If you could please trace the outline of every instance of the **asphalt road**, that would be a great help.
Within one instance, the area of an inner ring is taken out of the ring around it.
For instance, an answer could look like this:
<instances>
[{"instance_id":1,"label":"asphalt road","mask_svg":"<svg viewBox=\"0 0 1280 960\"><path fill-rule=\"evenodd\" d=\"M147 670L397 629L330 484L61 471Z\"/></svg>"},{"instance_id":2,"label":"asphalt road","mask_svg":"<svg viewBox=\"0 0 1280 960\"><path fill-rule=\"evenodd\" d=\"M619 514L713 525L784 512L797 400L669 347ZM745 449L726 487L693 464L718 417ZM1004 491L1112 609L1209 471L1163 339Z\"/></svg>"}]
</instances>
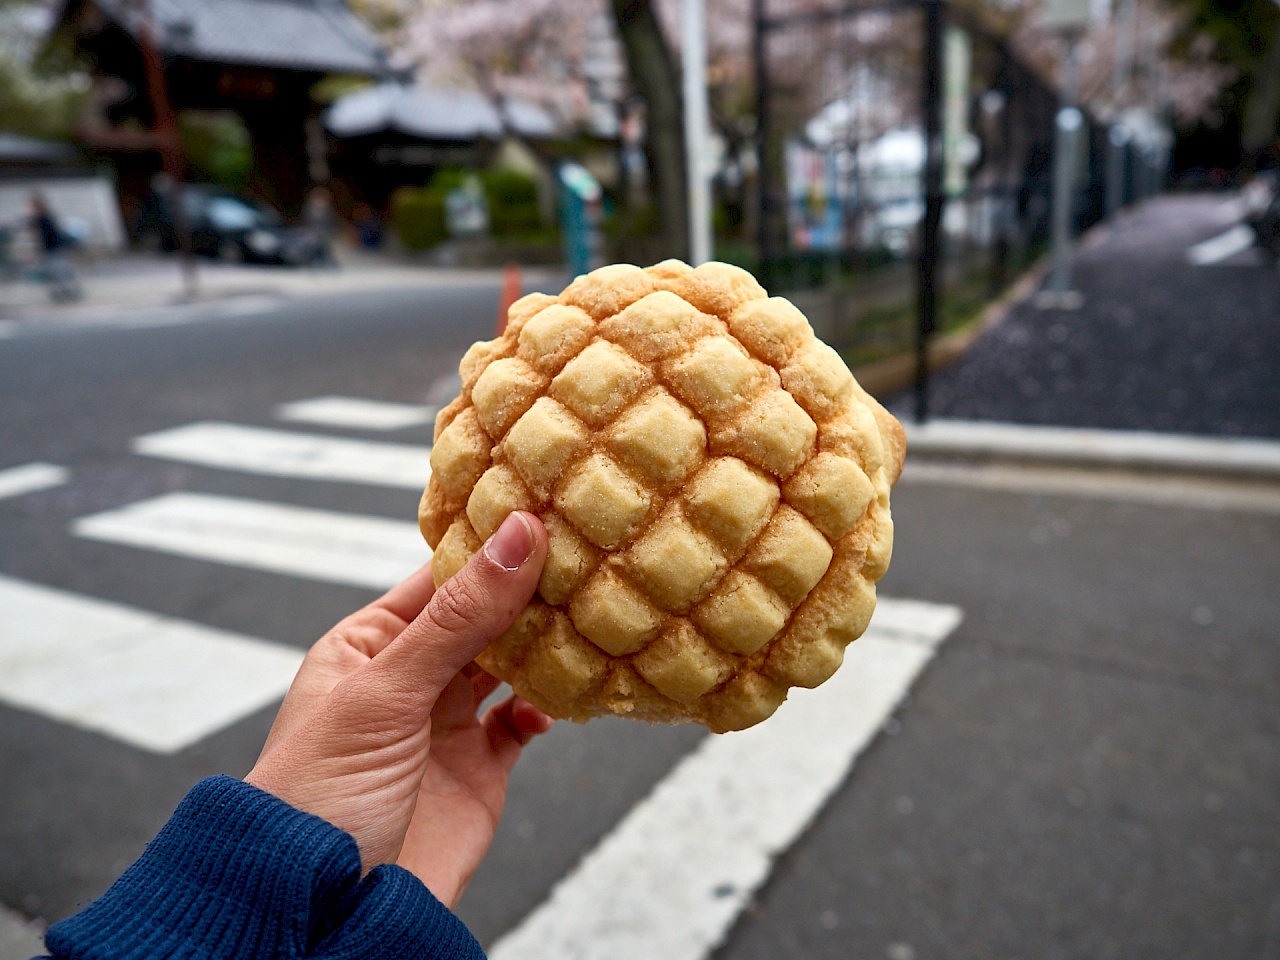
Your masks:
<instances>
[{"instance_id":1,"label":"asphalt road","mask_svg":"<svg viewBox=\"0 0 1280 960\"><path fill-rule=\"evenodd\" d=\"M1229 511L1162 505L1133 492L1073 498L907 480L893 494L898 543L882 595L956 605L965 617L813 823L784 851L715 958L1168 957L1275 956L1280 953L1280 656L1275 625L1280 619L1280 512L1266 507ZM130 443L141 434L208 420L279 429L275 405L328 394L421 404L448 377L465 346L491 329L496 287L463 288L290 302L254 313L161 328L55 331L0 341L0 469L40 460L69 468L67 484L0 501L0 575L299 648L376 592L75 536L70 526L78 518L176 492L198 492L402 520L414 517L416 492L349 483L313 483L137 456ZM272 703L178 752L159 755L26 709L0 704L0 903L27 916L53 922L100 892L132 861L193 781L216 771L242 775L252 763L275 710ZM604 721L560 726L530 749L512 782L508 811L493 851L459 911L487 946L543 902L557 881L705 739L699 730ZM429 428L418 425L377 437L405 445L429 443ZM368 439L361 431L291 424L300 433Z\"/></svg>"}]
</instances>

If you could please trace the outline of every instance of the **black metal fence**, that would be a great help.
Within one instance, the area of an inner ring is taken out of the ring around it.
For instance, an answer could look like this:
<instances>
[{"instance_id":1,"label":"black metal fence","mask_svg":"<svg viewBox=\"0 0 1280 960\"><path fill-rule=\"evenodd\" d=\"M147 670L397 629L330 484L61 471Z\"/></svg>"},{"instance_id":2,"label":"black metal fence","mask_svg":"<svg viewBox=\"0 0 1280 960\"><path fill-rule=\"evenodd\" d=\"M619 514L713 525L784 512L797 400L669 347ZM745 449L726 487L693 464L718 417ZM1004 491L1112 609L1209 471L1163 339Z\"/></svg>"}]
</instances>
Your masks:
<instances>
[{"instance_id":1,"label":"black metal fence","mask_svg":"<svg viewBox=\"0 0 1280 960\"><path fill-rule=\"evenodd\" d=\"M932 334L961 328L1047 248L1058 92L970 13L942 0L887 0L852 4L836 0L754 0L757 112L758 199L755 266L768 288L798 301L818 330L854 367L914 348L918 356L917 414L922 418L927 409L925 352ZM1134 145L1113 142L1109 130L1086 112L1077 142L1073 219L1077 232L1159 183Z\"/></svg>"}]
</instances>

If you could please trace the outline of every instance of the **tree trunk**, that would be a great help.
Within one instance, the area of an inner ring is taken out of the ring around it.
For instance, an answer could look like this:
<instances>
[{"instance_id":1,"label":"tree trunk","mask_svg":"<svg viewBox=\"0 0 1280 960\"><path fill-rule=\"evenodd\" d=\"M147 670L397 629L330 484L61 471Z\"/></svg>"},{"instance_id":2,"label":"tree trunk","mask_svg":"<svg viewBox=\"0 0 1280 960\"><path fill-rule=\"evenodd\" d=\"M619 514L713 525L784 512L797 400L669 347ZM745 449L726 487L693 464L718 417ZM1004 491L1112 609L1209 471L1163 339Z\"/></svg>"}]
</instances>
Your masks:
<instances>
[{"instance_id":1,"label":"tree trunk","mask_svg":"<svg viewBox=\"0 0 1280 960\"><path fill-rule=\"evenodd\" d=\"M664 37L651 0L610 0L626 56L631 80L646 105L647 146L651 173L651 188L666 256L688 259L687 191L680 70Z\"/></svg>"},{"instance_id":2,"label":"tree trunk","mask_svg":"<svg viewBox=\"0 0 1280 960\"><path fill-rule=\"evenodd\" d=\"M1254 68L1251 87L1245 106L1242 121L1242 146L1247 156L1270 145L1277 138L1277 125L1280 120L1280 18L1277 18L1268 52Z\"/></svg>"}]
</instances>

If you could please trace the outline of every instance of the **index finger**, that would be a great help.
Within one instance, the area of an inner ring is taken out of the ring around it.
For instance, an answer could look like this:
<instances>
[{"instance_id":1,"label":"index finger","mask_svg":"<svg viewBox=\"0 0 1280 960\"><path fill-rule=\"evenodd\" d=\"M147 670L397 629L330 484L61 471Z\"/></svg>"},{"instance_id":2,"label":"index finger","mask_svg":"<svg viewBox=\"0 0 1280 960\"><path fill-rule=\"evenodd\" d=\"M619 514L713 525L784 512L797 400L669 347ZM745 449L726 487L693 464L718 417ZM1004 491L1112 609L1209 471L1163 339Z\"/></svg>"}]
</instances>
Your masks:
<instances>
[{"instance_id":1,"label":"index finger","mask_svg":"<svg viewBox=\"0 0 1280 960\"><path fill-rule=\"evenodd\" d=\"M429 561L400 583L393 587L378 599L372 602L370 606L382 609L397 617L406 625L414 620L422 611L434 593L435 587L432 570L432 565Z\"/></svg>"}]
</instances>

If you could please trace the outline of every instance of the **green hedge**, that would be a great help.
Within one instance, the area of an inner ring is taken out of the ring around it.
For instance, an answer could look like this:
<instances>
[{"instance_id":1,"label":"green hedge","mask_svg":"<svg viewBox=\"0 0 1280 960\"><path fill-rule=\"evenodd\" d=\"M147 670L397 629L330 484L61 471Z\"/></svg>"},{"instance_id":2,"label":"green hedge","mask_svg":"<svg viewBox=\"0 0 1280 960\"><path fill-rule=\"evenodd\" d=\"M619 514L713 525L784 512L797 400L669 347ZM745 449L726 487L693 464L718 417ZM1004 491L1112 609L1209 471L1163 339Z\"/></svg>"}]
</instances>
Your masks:
<instances>
[{"instance_id":1,"label":"green hedge","mask_svg":"<svg viewBox=\"0 0 1280 960\"><path fill-rule=\"evenodd\" d=\"M481 179L488 204L491 233L496 237L506 237L537 232L544 226L538 203L537 181L533 178L517 172L497 170L482 174Z\"/></svg>"},{"instance_id":2,"label":"green hedge","mask_svg":"<svg viewBox=\"0 0 1280 960\"><path fill-rule=\"evenodd\" d=\"M538 206L537 182L534 178L518 172L499 170L472 172L459 169L445 169L435 174L426 186L400 188L391 199L391 221L405 247L414 250L426 249L448 239L444 209L445 197L452 191L462 186L468 176L478 176L487 201L491 236L498 238L528 237L543 234L546 228Z\"/></svg>"},{"instance_id":3,"label":"green hedge","mask_svg":"<svg viewBox=\"0 0 1280 960\"><path fill-rule=\"evenodd\" d=\"M391 198L390 213L392 224L405 247L411 250L422 250L435 246L448 238L444 206L445 192L429 188L404 187L395 191Z\"/></svg>"}]
</instances>

